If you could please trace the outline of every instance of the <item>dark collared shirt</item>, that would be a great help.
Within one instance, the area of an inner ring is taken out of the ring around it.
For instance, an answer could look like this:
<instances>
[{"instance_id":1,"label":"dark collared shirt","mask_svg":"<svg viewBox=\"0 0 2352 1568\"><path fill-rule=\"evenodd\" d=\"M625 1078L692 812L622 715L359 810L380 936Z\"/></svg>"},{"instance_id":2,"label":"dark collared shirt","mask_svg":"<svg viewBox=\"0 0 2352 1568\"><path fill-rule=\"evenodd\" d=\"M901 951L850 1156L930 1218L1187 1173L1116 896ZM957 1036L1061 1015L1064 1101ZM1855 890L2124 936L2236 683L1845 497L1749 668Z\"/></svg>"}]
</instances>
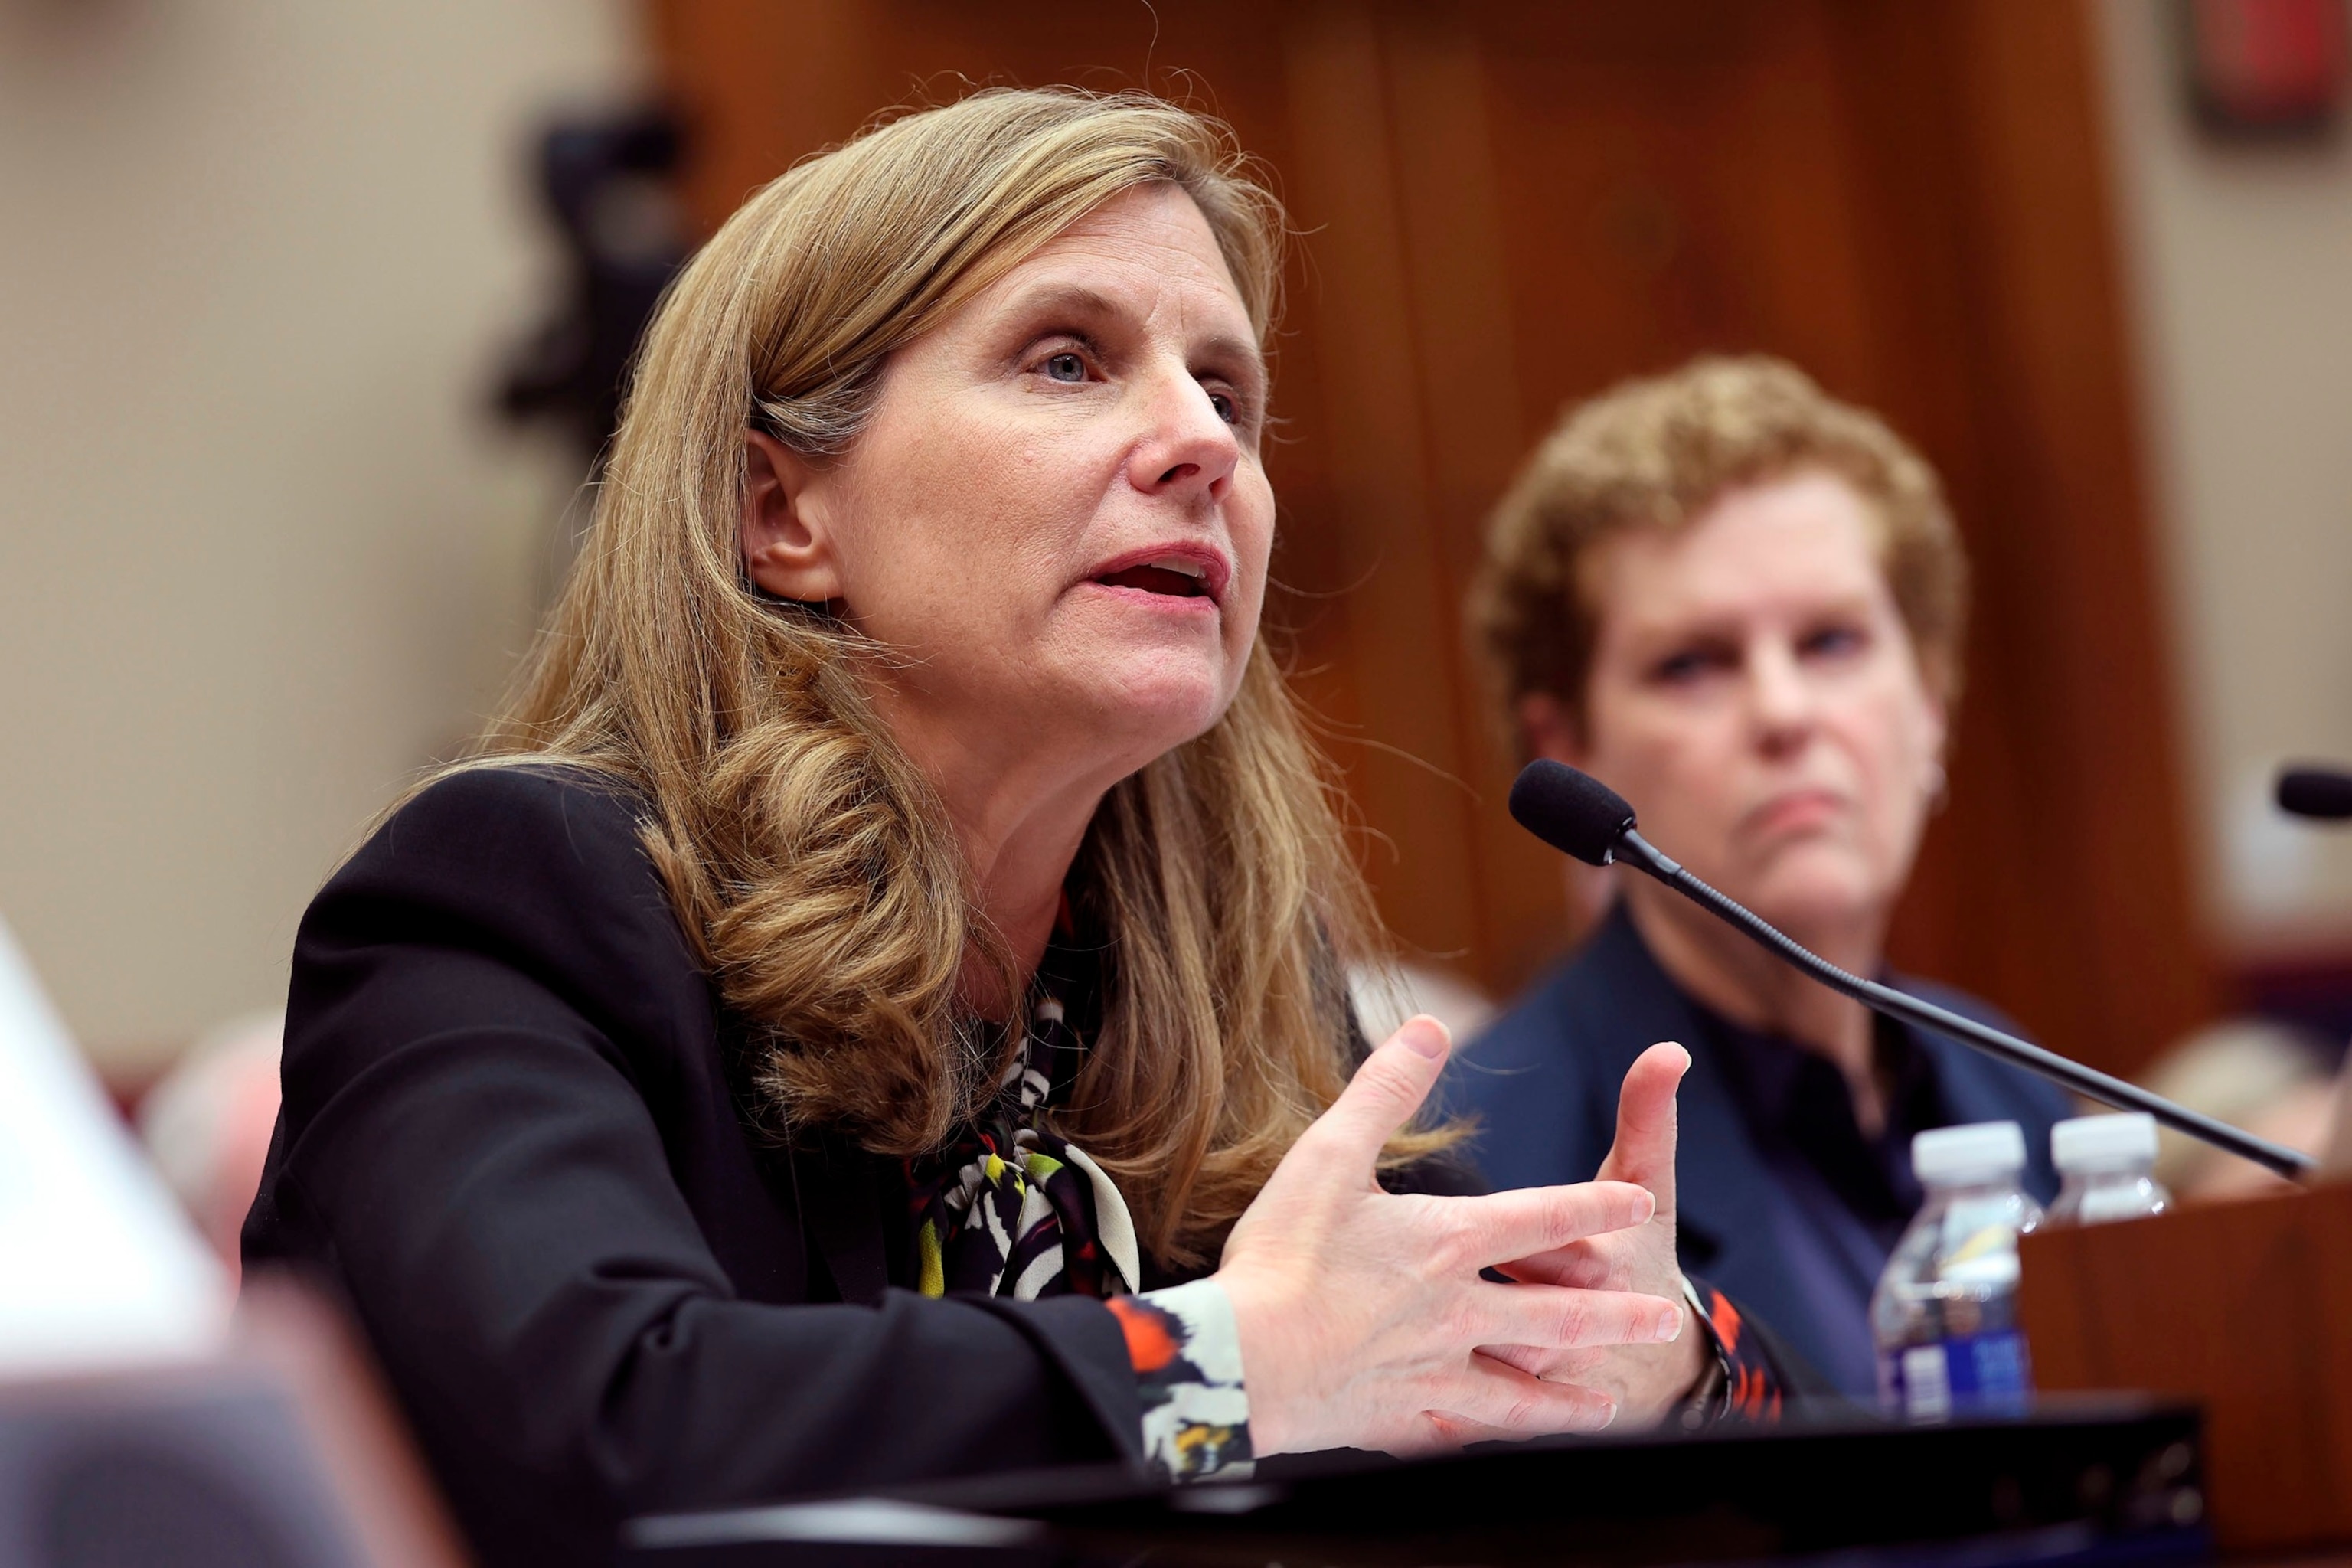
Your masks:
<instances>
[{"instance_id":1,"label":"dark collared shirt","mask_svg":"<svg viewBox=\"0 0 2352 1568\"><path fill-rule=\"evenodd\" d=\"M1856 1120L1850 1089L1843 1072L1823 1056L1785 1038L1744 1029L1701 1008L1695 1008L1722 1066L1735 1103L1770 1175L1763 1205L1773 1239L1822 1324L1828 1362L1819 1369L1848 1394L1869 1395L1876 1381L1867 1307L1879 1273L1923 1196L1911 1170L1909 1151L1913 1134L1950 1122L1932 1063L1904 1027L1884 1018L1874 1019L1875 1068L1886 1093L1886 1126L1874 1137L1864 1135Z\"/></svg>"}]
</instances>

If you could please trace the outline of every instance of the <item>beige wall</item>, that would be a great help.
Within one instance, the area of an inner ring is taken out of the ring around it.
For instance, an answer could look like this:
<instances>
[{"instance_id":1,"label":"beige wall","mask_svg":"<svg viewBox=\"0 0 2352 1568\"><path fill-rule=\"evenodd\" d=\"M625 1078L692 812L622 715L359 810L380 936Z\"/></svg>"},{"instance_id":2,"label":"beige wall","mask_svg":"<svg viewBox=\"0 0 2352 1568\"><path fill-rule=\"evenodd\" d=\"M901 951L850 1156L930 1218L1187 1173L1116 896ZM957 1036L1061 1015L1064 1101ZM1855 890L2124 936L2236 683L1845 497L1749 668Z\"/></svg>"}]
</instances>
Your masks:
<instances>
[{"instance_id":1,"label":"beige wall","mask_svg":"<svg viewBox=\"0 0 2352 1568\"><path fill-rule=\"evenodd\" d=\"M2352 135L2320 146L2216 148L2182 114L2163 9L2147 0L2095 0L2104 29L2124 241L2140 348L2155 492L2163 507L2184 714L2210 922L2224 947L2246 955L2352 940L2352 835L2289 824L2268 806L2270 774L2282 757L2352 758Z\"/></svg>"},{"instance_id":2,"label":"beige wall","mask_svg":"<svg viewBox=\"0 0 2352 1568\"><path fill-rule=\"evenodd\" d=\"M499 352L538 308L551 253L529 200L526 137L550 108L626 91L636 66L632 9L621 0L404 0L398 5L314 5L297 0L0 0L0 904L89 1050L130 1073L225 1016L278 1001L295 920L325 869L403 777L470 728L527 628L551 521L572 480L557 453L498 433L482 414Z\"/></svg>"}]
</instances>

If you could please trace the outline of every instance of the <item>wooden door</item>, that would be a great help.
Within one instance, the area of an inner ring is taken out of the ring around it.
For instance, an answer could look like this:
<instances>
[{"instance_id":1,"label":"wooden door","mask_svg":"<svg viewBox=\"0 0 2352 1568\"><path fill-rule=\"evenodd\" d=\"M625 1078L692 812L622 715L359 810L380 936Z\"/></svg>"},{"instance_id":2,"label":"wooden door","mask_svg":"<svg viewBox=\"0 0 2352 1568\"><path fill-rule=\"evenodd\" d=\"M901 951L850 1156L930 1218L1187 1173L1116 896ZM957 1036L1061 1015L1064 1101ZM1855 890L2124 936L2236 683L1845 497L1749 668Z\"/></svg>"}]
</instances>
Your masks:
<instances>
[{"instance_id":1,"label":"wooden door","mask_svg":"<svg viewBox=\"0 0 2352 1568\"><path fill-rule=\"evenodd\" d=\"M665 70L693 126L692 201L709 223L800 155L847 136L882 105L950 99L974 82L1151 88L1219 111L1273 168L1301 234L1276 365L1282 437L1270 461L1283 506L1275 614L1349 783L1384 914L1409 947L1507 994L1572 937L1558 860L1513 827L1500 807L1511 770L1461 635L1461 603L1484 516L1527 448L1568 402L1709 348L1785 353L1836 392L1885 411L1944 471L1979 570L1979 607L1947 814L1935 824L1895 933L1896 961L2000 1002L2053 1046L2127 1070L2206 1013L2211 973L2192 926L2181 812L2084 14L2073 5L1994 0L1529 0L1118 5L1087 0L654 0Z\"/></svg>"}]
</instances>

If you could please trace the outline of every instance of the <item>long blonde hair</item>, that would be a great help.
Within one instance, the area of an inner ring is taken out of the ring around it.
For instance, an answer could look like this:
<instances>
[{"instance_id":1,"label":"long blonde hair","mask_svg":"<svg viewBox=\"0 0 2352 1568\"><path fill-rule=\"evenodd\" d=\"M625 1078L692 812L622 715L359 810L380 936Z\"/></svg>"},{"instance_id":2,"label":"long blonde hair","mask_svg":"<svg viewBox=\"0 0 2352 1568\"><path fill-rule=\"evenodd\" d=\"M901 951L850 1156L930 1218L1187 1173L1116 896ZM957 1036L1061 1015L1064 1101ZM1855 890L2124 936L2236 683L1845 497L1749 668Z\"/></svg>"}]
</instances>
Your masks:
<instances>
[{"instance_id":1,"label":"long blonde hair","mask_svg":"<svg viewBox=\"0 0 2352 1568\"><path fill-rule=\"evenodd\" d=\"M1215 236L1262 342L1277 311L1283 216L1222 124L1148 96L992 90L898 120L795 168L752 196L682 273L649 329L583 552L509 702L471 763L556 760L624 780L646 801L646 843L719 992L759 1037L747 1075L777 1127L839 1129L876 1152L907 1156L936 1147L992 1092L1009 1043L959 1015L956 986L968 952L996 953L943 810L866 703L868 646L825 615L762 599L747 584L739 545L747 423L820 459L853 444L888 357L1082 216L1122 191L1166 181L1191 194ZM1067 885L1080 921L1106 942L1103 1017L1061 1127L1117 1179L1153 1253L1174 1264L1204 1257L1351 1070L1345 964L1377 956L1378 927L1339 819L1331 784L1262 639L1230 710L1212 730L1116 785L1098 808ZM1390 1152L1402 1160L1444 1141L1408 1133Z\"/></svg>"}]
</instances>

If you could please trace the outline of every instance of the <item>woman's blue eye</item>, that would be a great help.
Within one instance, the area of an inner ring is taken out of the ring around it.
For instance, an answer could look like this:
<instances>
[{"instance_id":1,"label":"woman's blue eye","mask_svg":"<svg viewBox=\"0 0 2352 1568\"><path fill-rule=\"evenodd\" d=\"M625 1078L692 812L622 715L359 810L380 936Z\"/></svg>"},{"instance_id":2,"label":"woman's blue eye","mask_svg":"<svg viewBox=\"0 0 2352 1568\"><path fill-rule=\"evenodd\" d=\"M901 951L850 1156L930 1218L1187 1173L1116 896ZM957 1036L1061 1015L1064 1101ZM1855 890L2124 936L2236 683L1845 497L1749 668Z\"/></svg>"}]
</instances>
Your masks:
<instances>
[{"instance_id":1,"label":"woman's blue eye","mask_svg":"<svg viewBox=\"0 0 2352 1568\"><path fill-rule=\"evenodd\" d=\"M1864 636L1859 630L1850 627L1829 627L1818 631L1806 640L1805 651L1821 655L1840 655L1855 651L1863 645Z\"/></svg>"},{"instance_id":2,"label":"woman's blue eye","mask_svg":"<svg viewBox=\"0 0 2352 1568\"><path fill-rule=\"evenodd\" d=\"M1213 392L1210 395L1213 407L1220 418L1229 424L1239 424L1239 412L1234 398L1224 394Z\"/></svg>"},{"instance_id":3,"label":"woman's blue eye","mask_svg":"<svg viewBox=\"0 0 2352 1568\"><path fill-rule=\"evenodd\" d=\"M1082 356L1074 353L1064 353L1054 355L1045 362L1045 370L1049 378L1066 383L1077 383L1086 380L1086 366Z\"/></svg>"},{"instance_id":4,"label":"woman's blue eye","mask_svg":"<svg viewBox=\"0 0 2352 1568\"><path fill-rule=\"evenodd\" d=\"M1681 683L1695 679L1718 662L1706 652L1694 650L1675 654L1661 661L1655 668L1655 675L1659 679L1671 683Z\"/></svg>"}]
</instances>

